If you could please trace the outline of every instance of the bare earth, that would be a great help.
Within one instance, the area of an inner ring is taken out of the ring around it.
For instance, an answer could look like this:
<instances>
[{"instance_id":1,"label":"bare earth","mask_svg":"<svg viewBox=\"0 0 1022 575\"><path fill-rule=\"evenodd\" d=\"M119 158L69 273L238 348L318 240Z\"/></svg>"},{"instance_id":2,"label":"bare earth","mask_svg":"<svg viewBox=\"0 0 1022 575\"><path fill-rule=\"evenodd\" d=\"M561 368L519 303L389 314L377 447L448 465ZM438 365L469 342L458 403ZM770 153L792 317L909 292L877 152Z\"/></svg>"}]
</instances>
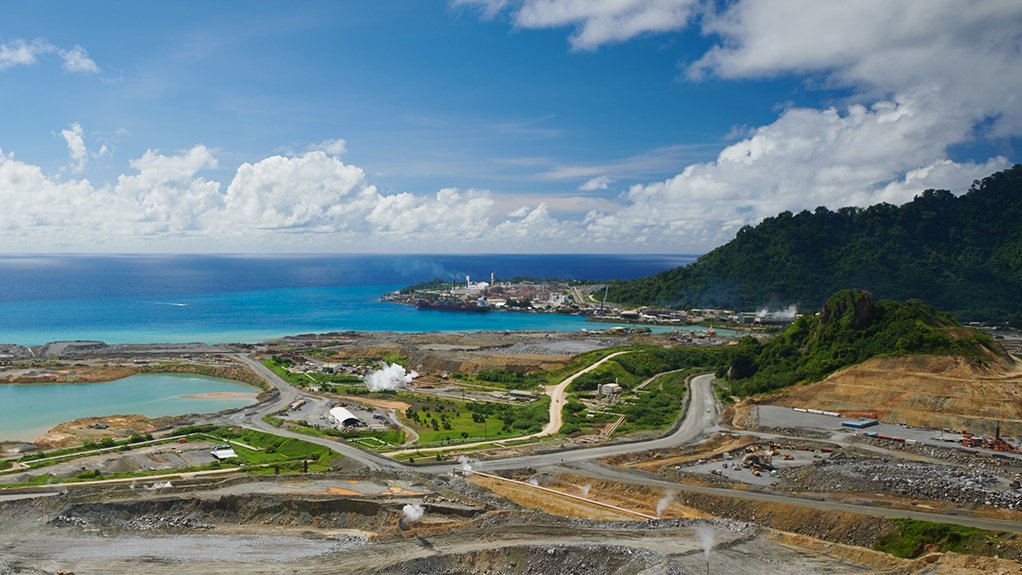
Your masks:
<instances>
[{"instance_id":1,"label":"bare earth","mask_svg":"<svg viewBox=\"0 0 1022 575\"><path fill-rule=\"evenodd\" d=\"M1004 433L1022 436L1022 363L983 371L960 358L915 356L910 357L877 358L838 372L818 383L790 388L770 403L790 407L814 408L842 413L861 412L891 423L904 422L913 426L936 428L967 429L973 433L993 435L998 421Z\"/></svg>"}]
</instances>

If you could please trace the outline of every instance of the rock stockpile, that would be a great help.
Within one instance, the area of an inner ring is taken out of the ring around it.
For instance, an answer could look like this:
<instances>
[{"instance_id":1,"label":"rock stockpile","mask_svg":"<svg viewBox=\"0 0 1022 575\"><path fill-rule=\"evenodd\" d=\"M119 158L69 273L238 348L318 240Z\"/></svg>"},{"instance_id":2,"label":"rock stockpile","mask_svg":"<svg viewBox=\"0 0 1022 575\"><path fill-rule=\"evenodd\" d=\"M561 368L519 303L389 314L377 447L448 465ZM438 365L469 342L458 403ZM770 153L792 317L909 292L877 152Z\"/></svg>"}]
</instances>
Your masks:
<instances>
[{"instance_id":1,"label":"rock stockpile","mask_svg":"<svg viewBox=\"0 0 1022 575\"><path fill-rule=\"evenodd\" d=\"M961 504L992 506L1010 510L1022 510L1022 489L1012 487L1013 478L994 473L1001 470L987 466L974 464L963 467L940 466L916 462L894 462L881 459L848 458L837 455L827 462L784 471L780 475L784 481L800 489L811 491L882 493L914 498L944 501Z\"/></svg>"}]
</instances>

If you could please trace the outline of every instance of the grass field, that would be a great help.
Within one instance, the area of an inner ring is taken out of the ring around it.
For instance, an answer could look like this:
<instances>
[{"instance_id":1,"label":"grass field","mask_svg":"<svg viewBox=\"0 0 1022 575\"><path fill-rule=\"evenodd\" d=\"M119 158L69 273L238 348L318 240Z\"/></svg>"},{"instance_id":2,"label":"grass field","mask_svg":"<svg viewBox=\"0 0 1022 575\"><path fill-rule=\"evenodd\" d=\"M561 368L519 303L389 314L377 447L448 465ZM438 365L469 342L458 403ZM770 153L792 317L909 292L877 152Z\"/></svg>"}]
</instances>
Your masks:
<instances>
[{"instance_id":1,"label":"grass field","mask_svg":"<svg viewBox=\"0 0 1022 575\"><path fill-rule=\"evenodd\" d=\"M421 435L417 445L423 446L519 436L540 430L548 420L549 397L527 404L465 403L448 400L416 400L403 416L403 421Z\"/></svg>"}]
</instances>

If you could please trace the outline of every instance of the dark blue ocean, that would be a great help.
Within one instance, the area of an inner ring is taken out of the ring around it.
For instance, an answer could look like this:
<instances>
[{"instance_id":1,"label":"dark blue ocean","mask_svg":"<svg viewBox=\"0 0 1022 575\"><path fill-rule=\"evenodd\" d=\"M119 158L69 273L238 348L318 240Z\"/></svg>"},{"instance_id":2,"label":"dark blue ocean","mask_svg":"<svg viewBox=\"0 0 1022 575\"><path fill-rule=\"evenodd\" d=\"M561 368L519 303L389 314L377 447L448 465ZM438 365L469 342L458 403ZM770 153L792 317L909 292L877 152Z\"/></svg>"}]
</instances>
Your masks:
<instances>
[{"instance_id":1,"label":"dark blue ocean","mask_svg":"<svg viewBox=\"0 0 1022 575\"><path fill-rule=\"evenodd\" d=\"M435 278L464 280L465 274L487 282L492 271L498 279L519 276L592 280L633 279L689 263L696 258L690 255L341 255L231 256L153 255L95 256L69 255L0 256L0 343L35 345L58 340L96 339L110 343L253 342L299 333L353 330L369 331L576 330L586 326L584 318L562 315L505 313L473 314L417 310L413 307L379 302L378 297L403 286Z\"/></svg>"}]
</instances>

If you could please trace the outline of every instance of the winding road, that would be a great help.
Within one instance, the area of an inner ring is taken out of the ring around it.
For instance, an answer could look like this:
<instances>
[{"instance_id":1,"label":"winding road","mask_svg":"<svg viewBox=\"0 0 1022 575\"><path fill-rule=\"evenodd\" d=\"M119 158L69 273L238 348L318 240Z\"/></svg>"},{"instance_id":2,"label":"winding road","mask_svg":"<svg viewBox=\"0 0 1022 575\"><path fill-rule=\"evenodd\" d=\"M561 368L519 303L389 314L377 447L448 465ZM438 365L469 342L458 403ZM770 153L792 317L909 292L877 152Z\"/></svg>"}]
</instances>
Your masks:
<instances>
[{"instance_id":1,"label":"winding road","mask_svg":"<svg viewBox=\"0 0 1022 575\"><path fill-rule=\"evenodd\" d=\"M667 481L645 474L612 469L595 463L596 459L640 451L675 448L698 441L719 431L719 408L712 388L713 374L703 374L690 379L684 416L675 429L665 436L656 439L584 448L565 449L550 453L506 458L472 463L478 470L491 471L530 468L569 466L565 472L624 483L639 484L683 492L730 497L748 501L788 504L824 512L845 512L892 518L907 518L955 524L989 530L1022 533L1022 523L967 515L963 512L937 513L879 507L778 493L697 486ZM409 465L338 442L294 433L273 427L262 420L264 415L284 408L299 395L298 391L258 361L246 356L238 357L272 384L281 394L276 400L245 412L241 424L258 430L300 439L329 447L336 452L372 469L409 470L432 474L448 474L454 467L451 463L431 465ZM574 379L624 351L606 357L548 390L552 395L560 398L558 406L563 408L564 392ZM554 429L553 417L544 432ZM552 399L551 414L555 410Z\"/></svg>"},{"instance_id":2,"label":"winding road","mask_svg":"<svg viewBox=\"0 0 1022 575\"><path fill-rule=\"evenodd\" d=\"M498 470L545 466L593 459L651 449L678 447L717 431L718 410L712 390L713 375L705 374L692 379L687 400L688 408L682 421L672 433L657 439L632 443L563 450L552 453L507 458L479 463L480 469ZM285 408L300 396L300 392L260 362L248 356L236 357L269 382L280 393L276 399L230 417L228 422L265 432L299 439L327 447L371 469L413 469L420 472L439 474L449 473L453 467L450 463L424 466L401 463L388 457L364 451L351 445L325 438L319 438L280 429L265 422L263 417ZM625 351L611 354L572 375L557 385L546 389L551 396L551 421L542 431L525 438L552 435L560 429L562 422L562 411L568 386L578 377L595 369ZM465 444L451 447L457 449L469 448L476 444ZM492 440L478 445L493 444Z\"/></svg>"}]
</instances>

